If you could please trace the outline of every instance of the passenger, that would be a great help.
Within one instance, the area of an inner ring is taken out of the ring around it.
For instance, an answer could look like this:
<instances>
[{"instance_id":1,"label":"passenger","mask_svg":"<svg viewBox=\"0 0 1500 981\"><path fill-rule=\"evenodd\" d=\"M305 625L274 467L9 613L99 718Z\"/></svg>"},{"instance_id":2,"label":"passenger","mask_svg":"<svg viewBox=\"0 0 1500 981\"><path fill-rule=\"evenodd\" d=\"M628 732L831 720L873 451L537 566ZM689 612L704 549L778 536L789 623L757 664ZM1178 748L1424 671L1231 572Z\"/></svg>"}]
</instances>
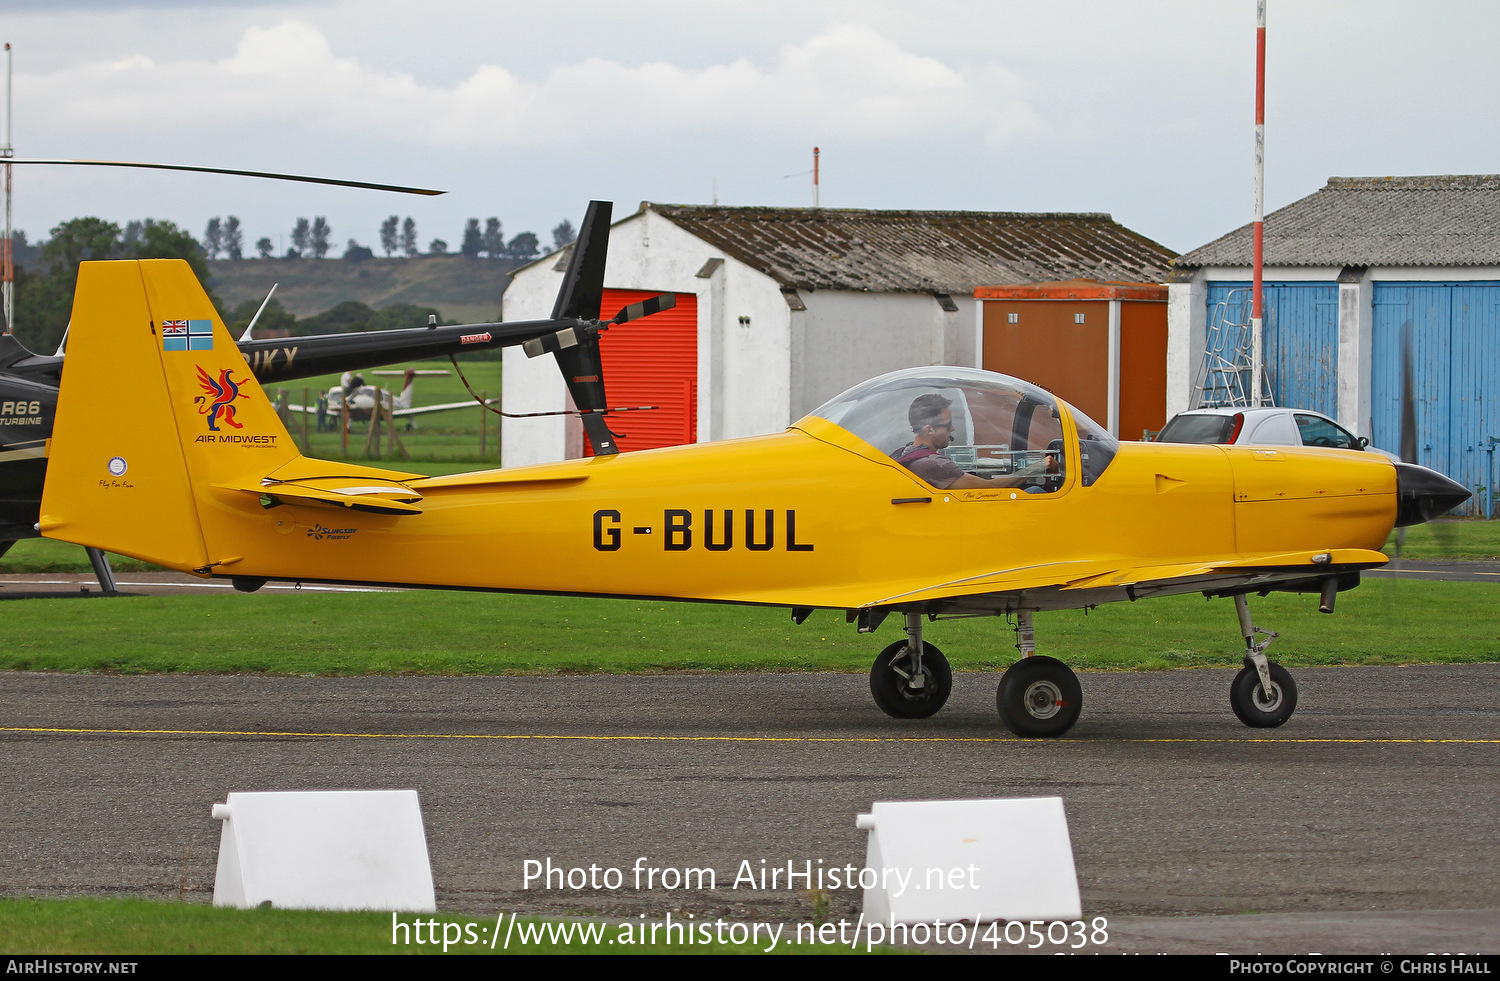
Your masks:
<instances>
[{"instance_id":1,"label":"passenger","mask_svg":"<svg viewBox=\"0 0 1500 981\"><path fill-rule=\"evenodd\" d=\"M914 435L912 441L893 453L892 457L929 484L941 489L961 489L984 488L995 486L991 481L962 470L953 460L940 452L952 443L954 426L952 419L951 400L939 394L929 393L917 397L909 407L908 418Z\"/></svg>"}]
</instances>

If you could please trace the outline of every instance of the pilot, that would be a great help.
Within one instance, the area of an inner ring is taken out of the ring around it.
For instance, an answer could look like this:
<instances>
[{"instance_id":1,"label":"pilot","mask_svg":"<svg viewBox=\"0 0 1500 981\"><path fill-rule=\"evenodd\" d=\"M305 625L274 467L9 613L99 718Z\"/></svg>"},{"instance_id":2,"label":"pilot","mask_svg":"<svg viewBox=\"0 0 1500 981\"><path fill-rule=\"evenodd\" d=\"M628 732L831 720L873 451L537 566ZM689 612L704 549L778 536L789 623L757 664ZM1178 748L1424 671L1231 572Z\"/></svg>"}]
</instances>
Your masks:
<instances>
[{"instance_id":1,"label":"pilot","mask_svg":"<svg viewBox=\"0 0 1500 981\"><path fill-rule=\"evenodd\" d=\"M951 400L937 393L929 393L917 397L909 407L908 418L914 435L913 440L892 454L893 459L905 466L923 480L940 489L959 489L992 487L991 482L961 469L953 460L940 452L952 443L953 428Z\"/></svg>"}]
</instances>

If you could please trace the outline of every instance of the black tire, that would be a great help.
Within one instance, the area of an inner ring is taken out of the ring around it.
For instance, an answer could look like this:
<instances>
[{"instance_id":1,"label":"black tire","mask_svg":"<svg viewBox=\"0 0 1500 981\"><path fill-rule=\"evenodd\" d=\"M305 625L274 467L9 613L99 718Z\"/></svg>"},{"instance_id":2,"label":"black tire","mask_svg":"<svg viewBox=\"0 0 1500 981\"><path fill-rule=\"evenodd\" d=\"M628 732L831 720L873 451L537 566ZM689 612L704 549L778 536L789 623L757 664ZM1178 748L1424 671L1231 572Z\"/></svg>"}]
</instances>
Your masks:
<instances>
[{"instance_id":1,"label":"black tire","mask_svg":"<svg viewBox=\"0 0 1500 981\"><path fill-rule=\"evenodd\" d=\"M1270 663L1269 668L1273 696L1268 702L1262 693L1257 671L1251 666L1244 667L1236 676L1231 687L1231 705L1236 716L1243 724L1255 728L1273 728L1281 726L1290 718L1296 707L1298 696L1297 687L1290 674L1280 664Z\"/></svg>"},{"instance_id":2,"label":"black tire","mask_svg":"<svg viewBox=\"0 0 1500 981\"><path fill-rule=\"evenodd\" d=\"M901 640L886 647L876 659L870 673L870 689L876 704L889 716L902 719L927 718L936 713L946 702L951 691L952 673L945 656L934 645L924 642L921 663L922 686L916 688L904 674L910 675L912 658L907 651L907 641Z\"/></svg>"},{"instance_id":3,"label":"black tire","mask_svg":"<svg viewBox=\"0 0 1500 981\"><path fill-rule=\"evenodd\" d=\"M1024 737L1057 737L1067 732L1078 719L1082 706L1081 687L1073 671L1061 661L1047 656L1031 656L1016 662L1002 676L997 692L997 705L1003 724L1016 735Z\"/></svg>"}]
</instances>

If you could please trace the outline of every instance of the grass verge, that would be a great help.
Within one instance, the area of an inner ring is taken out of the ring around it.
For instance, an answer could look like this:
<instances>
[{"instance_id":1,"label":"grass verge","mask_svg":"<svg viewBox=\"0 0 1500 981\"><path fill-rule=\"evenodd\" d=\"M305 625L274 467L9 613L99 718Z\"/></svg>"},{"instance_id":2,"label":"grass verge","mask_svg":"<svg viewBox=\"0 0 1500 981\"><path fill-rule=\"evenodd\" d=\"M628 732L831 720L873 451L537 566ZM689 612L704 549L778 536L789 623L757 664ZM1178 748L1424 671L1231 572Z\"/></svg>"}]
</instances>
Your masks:
<instances>
[{"instance_id":1,"label":"grass verge","mask_svg":"<svg viewBox=\"0 0 1500 981\"><path fill-rule=\"evenodd\" d=\"M393 914L270 909L239 910L187 903L113 898L74 898L66 899L0 899L0 936L7 951L38 955L321 954L444 954L448 954L675 953L759 953L769 944L718 942L713 933L688 945L682 932L670 944L660 928L652 942L650 923L519 918L489 946L497 921L493 915L483 919L451 914L422 914L421 944L411 928L417 914L399 914L394 918L406 928L393 927ZM776 946L788 953L848 953L848 948L835 945L789 946L797 925L786 924Z\"/></svg>"},{"instance_id":2,"label":"grass verge","mask_svg":"<svg viewBox=\"0 0 1500 981\"><path fill-rule=\"evenodd\" d=\"M820 611L799 627L782 608L433 591L372 594L285 592L78 599L31 599L6 602L0 643L0 669L132 673L155 672L264 673L299 675L651 673L673 671L867 671L877 650L899 637L899 620L891 617L874 637L859 636L835 611ZM1257 625L1282 632L1272 655L1286 665L1468 663L1500 660L1500 619L1490 614L1500 597L1500 585L1369 579L1361 588L1341 595L1335 615L1318 615L1315 597L1278 594L1251 600ZM1131 670L1237 665L1241 644L1232 604L1192 595L1109 605L1096 610L1047 613L1037 616L1038 649L1082 669ZM926 634L959 670L998 670L1014 661L1013 637L1002 617L931 623Z\"/></svg>"}]
</instances>

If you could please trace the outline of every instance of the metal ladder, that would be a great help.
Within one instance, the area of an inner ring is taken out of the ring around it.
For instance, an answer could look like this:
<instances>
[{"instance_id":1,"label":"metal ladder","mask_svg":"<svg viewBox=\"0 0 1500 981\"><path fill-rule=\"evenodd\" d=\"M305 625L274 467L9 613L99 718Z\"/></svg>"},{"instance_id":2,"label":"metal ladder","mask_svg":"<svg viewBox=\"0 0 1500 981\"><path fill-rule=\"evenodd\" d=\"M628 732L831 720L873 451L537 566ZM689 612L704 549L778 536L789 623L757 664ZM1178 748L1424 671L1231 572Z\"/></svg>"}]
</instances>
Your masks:
<instances>
[{"instance_id":1,"label":"metal ladder","mask_svg":"<svg viewBox=\"0 0 1500 981\"><path fill-rule=\"evenodd\" d=\"M1203 361L1194 377L1190 409L1227 406L1252 407L1253 334L1249 320L1251 305L1250 288L1233 289L1213 308L1207 331ZM1268 365L1262 373L1261 406L1273 406L1271 373ZM1262 333L1268 333L1273 326L1268 318Z\"/></svg>"}]
</instances>

